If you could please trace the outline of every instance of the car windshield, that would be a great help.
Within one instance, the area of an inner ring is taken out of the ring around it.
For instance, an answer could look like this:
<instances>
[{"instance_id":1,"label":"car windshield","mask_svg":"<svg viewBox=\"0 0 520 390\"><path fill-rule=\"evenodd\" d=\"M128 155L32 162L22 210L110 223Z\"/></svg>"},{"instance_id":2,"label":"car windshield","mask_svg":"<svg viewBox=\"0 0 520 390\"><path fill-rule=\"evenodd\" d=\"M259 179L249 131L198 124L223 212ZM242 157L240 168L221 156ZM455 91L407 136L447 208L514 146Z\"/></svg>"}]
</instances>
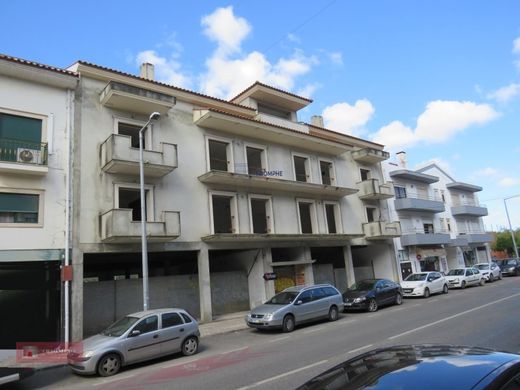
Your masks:
<instances>
[{"instance_id":1,"label":"car windshield","mask_svg":"<svg viewBox=\"0 0 520 390\"><path fill-rule=\"evenodd\" d=\"M511 259L504 262L504 263L508 265L516 265L516 261L517 260Z\"/></svg>"},{"instance_id":2,"label":"car windshield","mask_svg":"<svg viewBox=\"0 0 520 390\"><path fill-rule=\"evenodd\" d=\"M127 316L114 323L107 328L101 332L102 335L114 337L119 337L124 333L140 319L136 317Z\"/></svg>"},{"instance_id":3,"label":"car windshield","mask_svg":"<svg viewBox=\"0 0 520 390\"><path fill-rule=\"evenodd\" d=\"M465 272L464 269L452 269L454 270L450 270L447 275L450 276L457 275L461 276L459 275L464 275Z\"/></svg>"},{"instance_id":4,"label":"car windshield","mask_svg":"<svg viewBox=\"0 0 520 390\"><path fill-rule=\"evenodd\" d=\"M287 304L292 303L298 294L297 292L282 292L274 296L268 301L265 303L268 304L283 305Z\"/></svg>"},{"instance_id":5,"label":"car windshield","mask_svg":"<svg viewBox=\"0 0 520 390\"><path fill-rule=\"evenodd\" d=\"M354 284L350 286L349 290L358 291L364 291L371 290L375 287L376 281L370 280L364 280L366 281L361 281Z\"/></svg>"},{"instance_id":6,"label":"car windshield","mask_svg":"<svg viewBox=\"0 0 520 390\"><path fill-rule=\"evenodd\" d=\"M404 280L407 281L421 281L426 280L427 274L411 274Z\"/></svg>"},{"instance_id":7,"label":"car windshield","mask_svg":"<svg viewBox=\"0 0 520 390\"><path fill-rule=\"evenodd\" d=\"M485 270L489 269L489 264L480 264L476 266L478 267L477 268L480 270Z\"/></svg>"}]
</instances>

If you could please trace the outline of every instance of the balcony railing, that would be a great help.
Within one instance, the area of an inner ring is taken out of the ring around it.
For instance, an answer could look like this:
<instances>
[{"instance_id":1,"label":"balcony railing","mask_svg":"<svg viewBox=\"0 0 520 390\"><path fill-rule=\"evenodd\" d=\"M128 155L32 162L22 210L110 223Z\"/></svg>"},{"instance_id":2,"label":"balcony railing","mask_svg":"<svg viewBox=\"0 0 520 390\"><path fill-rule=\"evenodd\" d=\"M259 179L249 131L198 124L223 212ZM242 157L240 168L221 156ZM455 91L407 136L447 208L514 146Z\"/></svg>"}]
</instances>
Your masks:
<instances>
[{"instance_id":1,"label":"balcony railing","mask_svg":"<svg viewBox=\"0 0 520 390\"><path fill-rule=\"evenodd\" d=\"M367 240L374 240L401 237L401 229L400 222L387 222L381 221L379 222L371 222L363 224L363 232Z\"/></svg>"},{"instance_id":2,"label":"balcony railing","mask_svg":"<svg viewBox=\"0 0 520 390\"><path fill-rule=\"evenodd\" d=\"M132 221L132 209L112 209L100 215L100 234L102 242L124 243L139 242L141 239L141 221ZM180 234L180 213L177 211L162 211L161 220L156 222L147 221L146 224L148 242L165 242L175 240Z\"/></svg>"},{"instance_id":3,"label":"balcony railing","mask_svg":"<svg viewBox=\"0 0 520 390\"><path fill-rule=\"evenodd\" d=\"M20 140L2 138L0 141L0 161L40 165L47 165L47 143L37 143Z\"/></svg>"},{"instance_id":4,"label":"balcony railing","mask_svg":"<svg viewBox=\"0 0 520 390\"><path fill-rule=\"evenodd\" d=\"M407 195L406 197L398 196L394 201L396 211L422 211L436 213L445 211L445 207L443 202L435 197L423 194L416 195Z\"/></svg>"},{"instance_id":5,"label":"balcony railing","mask_svg":"<svg viewBox=\"0 0 520 390\"><path fill-rule=\"evenodd\" d=\"M451 240L449 232L447 230L433 227L433 229L429 228L408 228L402 231L401 240L402 246L410 246L433 245L445 245L450 244Z\"/></svg>"},{"instance_id":6,"label":"balcony railing","mask_svg":"<svg viewBox=\"0 0 520 390\"><path fill-rule=\"evenodd\" d=\"M472 244L477 244L481 243L492 242L493 238L492 234L488 233L481 229L470 229L463 231L459 231L458 239L462 239L467 245Z\"/></svg>"},{"instance_id":7,"label":"balcony railing","mask_svg":"<svg viewBox=\"0 0 520 390\"><path fill-rule=\"evenodd\" d=\"M370 179L358 183L359 192L358 193L359 198L365 200L369 200L388 199L394 197L394 187L392 182L387 182L379 185L379 179Z\"/></svg>"}]
</instances>

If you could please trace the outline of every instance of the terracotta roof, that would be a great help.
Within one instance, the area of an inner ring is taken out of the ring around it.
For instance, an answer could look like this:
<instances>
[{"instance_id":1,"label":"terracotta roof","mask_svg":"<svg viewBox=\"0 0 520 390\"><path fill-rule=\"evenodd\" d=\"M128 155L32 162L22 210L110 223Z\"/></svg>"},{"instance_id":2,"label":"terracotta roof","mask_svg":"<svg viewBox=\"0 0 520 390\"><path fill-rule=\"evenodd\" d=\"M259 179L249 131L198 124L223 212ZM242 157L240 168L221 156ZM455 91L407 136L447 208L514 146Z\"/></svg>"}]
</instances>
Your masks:
<instances>
[{"instance_id":1,"label":"terracotta roof","mask_svg":"<svg viewBox=\"0 0 520 390\"><path fill-rule=\"evenodd\" d=\"M306 123L305 124L311 128L315 128L326 132L332 133L332 135L337 136L345 137L366 143L368 143L379 146L383 148L384 148L385 145L364 139L350 135L349 135L332 130L318 126L312 124Z\"/></svg>"},{"instance_id":2,"label":"terracotta roof","mask_svg":"<svg viewBox=\"0 0 520 390\"><path fill-rule=\"evenodd\" d=\"M281 89L276 88L260 82L256 80L256 82L247 88L231 99L229 101L231 102L247 92L248 91L258 85L261 86L271 89L275 91L283 93L312 103L314 101L311 99L307 98L285 91Z\"/></svg>"},{"instance_id":3,"label":"terracotta roof","mask_svg":"<svg viewBox=\"0 0 520 390\"><path fill-rule=\"evenodd\" d=\"M261 121L240 115L228 113L228 112L216 109L211 108L206 110L213 112L219 113L256 123L278 128L302 135L304 135L340 144L348 146L354 146L346 142L342 142L336 139L331 139L330 137L326 137L316 134L312 134L300 131L287 127L282 126L275 124L269 122Z\"/></svg>"},{"instance_id":4,"label":"terracotta roof","mask_svg":"<svg viewBox=\"0 0 520 390\"><path fill-rule=\"evenodd\" d=\"M12 62L30 66L55 72L71 76L78 77L78 74L74 72L68 70L55 67L35 62L6 55L0 53L0 60L4 60Z\"/></svg>"},{"instance_id":5,"label":"terracotta roof","mask_svg":"<svg viewBox=\"0 0 520 390\"><path fill-rule=\"evenodd\" d=\"M257 111L249 107L237 104L223 99L217 98L197 92L190 90L178 87L158 81L146 79L136 75L120 71L110 68L102 66L85 61L79 60L77 63L88 66L115 73L123 76L145 81L158 85L166 87L179 91L195 95L201 97L213 100L219 102L232 105L244 109L250 110L255 113Z\"/></svg>"}]
</instances>

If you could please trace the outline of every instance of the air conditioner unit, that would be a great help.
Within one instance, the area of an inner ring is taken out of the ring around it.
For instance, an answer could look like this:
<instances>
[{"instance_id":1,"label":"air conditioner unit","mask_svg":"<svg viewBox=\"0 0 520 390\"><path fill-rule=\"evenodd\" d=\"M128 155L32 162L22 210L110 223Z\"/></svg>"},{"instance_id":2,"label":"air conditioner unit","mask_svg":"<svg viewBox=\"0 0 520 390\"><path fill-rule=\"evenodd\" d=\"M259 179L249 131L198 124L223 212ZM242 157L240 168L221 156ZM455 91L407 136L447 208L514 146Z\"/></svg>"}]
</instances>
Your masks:
<instances>
[{"instance_id":1,"label":"air conditioner unit","mask_svg":"<svg viewBox=\"0 0 520 390\"><path fill-rule=\"evenodd\" d=\"M42 163L42 151L40 150L24 148L17 148L17 162L27 163L40 164Z\"/></svg>"}]
</instances>

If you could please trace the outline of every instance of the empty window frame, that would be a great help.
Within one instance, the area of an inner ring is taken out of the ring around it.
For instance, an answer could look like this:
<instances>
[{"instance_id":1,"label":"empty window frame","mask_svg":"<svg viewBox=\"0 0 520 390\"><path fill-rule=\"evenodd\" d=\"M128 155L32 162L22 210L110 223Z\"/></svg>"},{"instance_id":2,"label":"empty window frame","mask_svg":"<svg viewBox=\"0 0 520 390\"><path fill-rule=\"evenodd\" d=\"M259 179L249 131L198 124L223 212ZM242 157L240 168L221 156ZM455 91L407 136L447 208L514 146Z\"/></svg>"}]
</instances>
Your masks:
<instances>
[{"instance_id":1,"label":"empty window frame","mask_svg":"<svg viewBox=\"0 0 520 390\"><path fill-rule=\"evenodd\" d=\"M423 223L423 227L425 235L426 234L433 234L434 232L434 227L433 223Z\"/></svg>"},{"instance_id":2,"label":"empty window frame","mask_svg":"<svg viewBox=\"0 0 520 390\"><path fill-rule=\"evenodd\" d=\"M361 181L365 181L370 179L371 177L371 171L369 169L361 168L360 169L360 175Z\"/></svg>"},{"instance_id":3,"label":"empty window frame","mask_svg":"<svg viewBox=\"0 0 520 390\"><path fill-rule=\"evenodd\" d=\"M332 161L324 160L320 159L319 161L320 169L322 184L327 185L334 185L335 181L334 166Z\"/></svg>"},{"instance_id":4,"label":"empty window frame","mask_svg":"<svg viewBox=\"0 0 520 390\"><path fill-rule=\"evenodd\" d=\"M257 234L270 234L274 232L272 207L271 198L272 197L260 195L249 195L250 207L250 214L251 218L250 222L251 228L252 233Z\"/></svg>"},{"instance_id":5,"label":"empty window frame","mask_svg":"<svg viewBox=\"0 0 520 390\"><path fill-rule=\"evenodd\" d=\"M298 212L298 216L300 229L300 234L310 234L317 233L316 210L315 206L315 202L313 200L297 199Z\"/></svg>"},{"instance_id":6,"label":"empty window frame","mask_svg":"<svg viewBox=\"0 0 520 390\"><path fill-rule=\"evenodd\" d=\"M140 190L139 186L130 184L127 185L123 184L117 184L116 188L115 200L116 199L115 209L132 209L132 221L141 221L141 213ZM145 203L146 221L150 222L154 222L153 199L153 188L150 186L145 186Z\"/></svg>"},{"instance_id":7,"label":"empty window frame","mask_svg":"<svg viewBox=\"0 0 520 390\"><path fill-rule=\"evenodd\" d=\"M236 196L234 193L218 192L210 192L211 206L211 213L212 233L215 234L238 233L238 226L237 209Z\"/></svg>"},{"instance_id":8,"label":"empty window frame","mask_svg":"<svg viewBox=\"0 0 520 390\"><path fill-rule=\"evenodd\" d=\"M366 207L366 211L367 221L368 223L377 221L378 219L378 212L377 208L373 207Z\"/></svg>"},{"instance_id":9,"label":"empty window frame","mask_svg":"<svg viewBox=\"0 0 520 390\"><path fill-rule=\"evenodd\" d=\"M295 180L301 182L310 182L310 169L309 158L306 156L293 154L293 164L294 168Z\"/></svg>"},{"instance_id":10,"label":"empty window frame","mask_svg":"<svg viewBox=\"0 0 520 390\"><path fill-rule=\"evenodd\" d=\"M230 140L211 138L207 138L208 162L208 169L211 170L233 172L232 144Z\"/></svg>"},{"instance_id":11,"label":"empty window frame","mask_svg":"<svg viewBox=\"0 0 520 390\"><path fill-rule=\"evenodd\" d=\"M33 227L38 226L42 226L43 222L43 191L17 190L9 190L2 190L0 193L0 226L15 226L19 227L27 225Z\"/></svg>"},{"instance_id":12,"label":"empty window frame","mask_svg":"<svg viewBox=\"0 0 520 390\"><path fill-rule=\"evenodd\" d=\"M250 175L264 175L264 170L268 170L267 165L266 151L265 147L257 145L253 145L249 144L251 145L246 145L246 153L247 173Z\"/></svg>"},{"instance_id":13,"label":"empty window frame","mask_svg":"<svg viewBox=\"0 0 520 390\"><path fill-rule=\"evenodd\" d=\"M334 234L341 233L342 231L341 216L339 203L335 202L324 202L325 217L326 219L327 232L330 234Z\"/></svg>"},{"instance_id":14,"label":"empty window frame","mask_svg":"<svg viewBox=\"0 0 520 390\"><path fill-rule=\"evenodd\" d=\"M117 134L129 136L131 137L131 147L135 148L139 148L139 132L143 126L144 126L145 122L135 120L128 118L121 118L117 117L115 120L115 133ZM143 149L146 149L147 145L150 150L152 143L151 133L152 125L149 125L143 132Z\"/></svg>"}]
</instances>

